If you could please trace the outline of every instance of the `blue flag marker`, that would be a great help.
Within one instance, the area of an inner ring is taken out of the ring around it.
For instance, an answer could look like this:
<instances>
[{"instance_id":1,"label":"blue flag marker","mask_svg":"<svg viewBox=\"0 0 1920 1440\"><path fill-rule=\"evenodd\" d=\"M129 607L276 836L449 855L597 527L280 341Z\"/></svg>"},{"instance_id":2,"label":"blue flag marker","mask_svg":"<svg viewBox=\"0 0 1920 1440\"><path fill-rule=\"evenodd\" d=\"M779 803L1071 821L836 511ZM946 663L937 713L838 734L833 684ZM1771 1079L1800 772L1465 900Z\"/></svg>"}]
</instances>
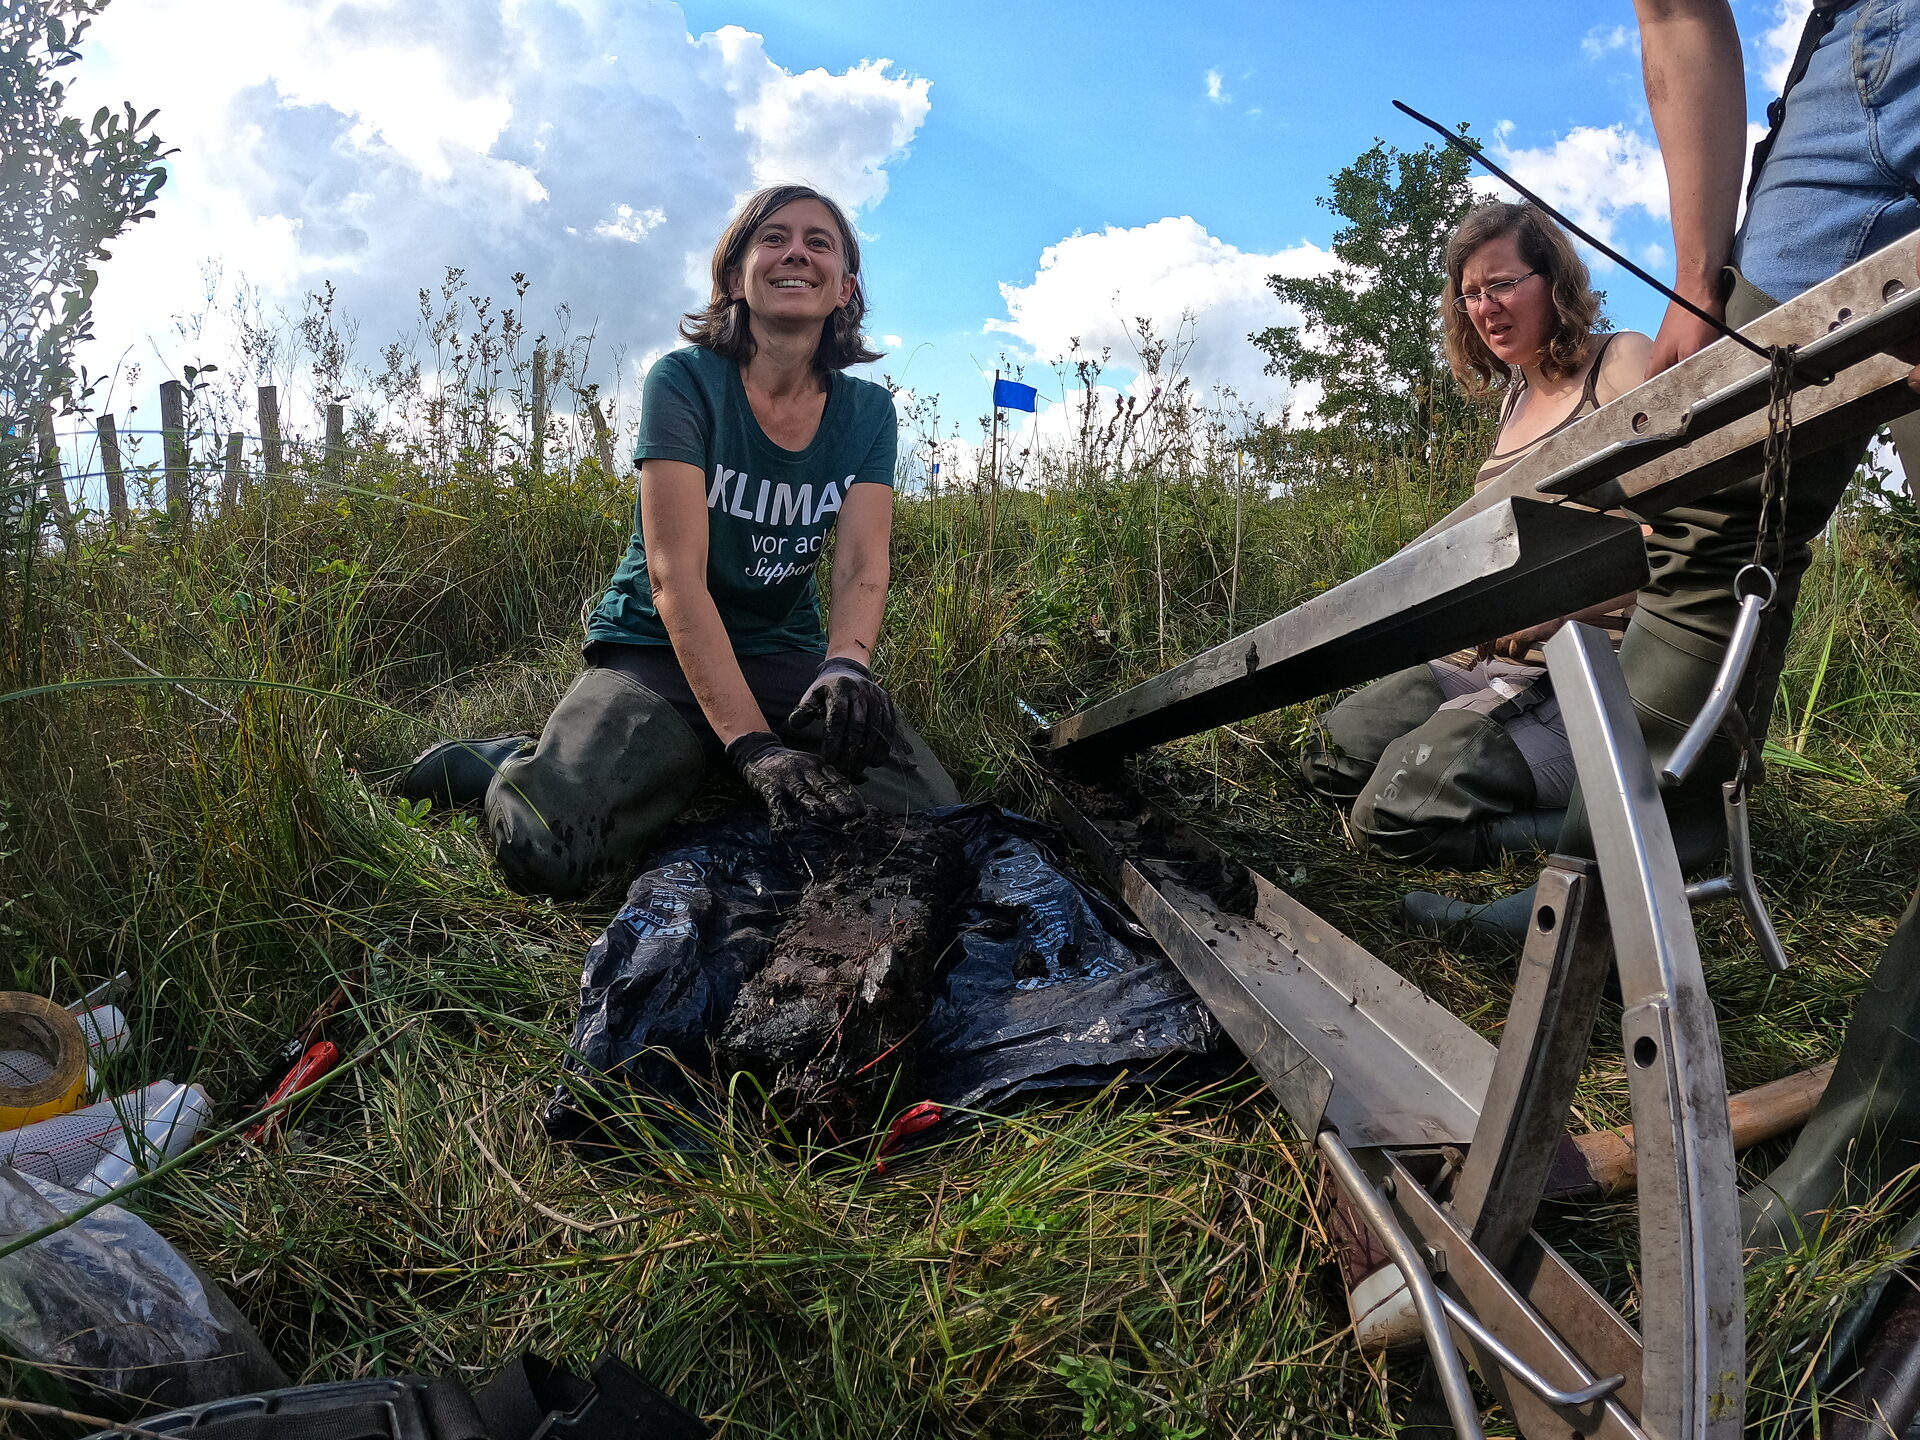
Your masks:
<instances>
[{"instance_id":1,"label":"blue flag marker","mask_svg":"<svg viewBox=\"0 0 1920 1440\"><path fill-rule=\"evenodd\" d=\"M1004 408L1030 412L1035 412L1037 391L1035 387L997 377L994 385L993 402L996 409Z\"/></svg>"}]
</instances>

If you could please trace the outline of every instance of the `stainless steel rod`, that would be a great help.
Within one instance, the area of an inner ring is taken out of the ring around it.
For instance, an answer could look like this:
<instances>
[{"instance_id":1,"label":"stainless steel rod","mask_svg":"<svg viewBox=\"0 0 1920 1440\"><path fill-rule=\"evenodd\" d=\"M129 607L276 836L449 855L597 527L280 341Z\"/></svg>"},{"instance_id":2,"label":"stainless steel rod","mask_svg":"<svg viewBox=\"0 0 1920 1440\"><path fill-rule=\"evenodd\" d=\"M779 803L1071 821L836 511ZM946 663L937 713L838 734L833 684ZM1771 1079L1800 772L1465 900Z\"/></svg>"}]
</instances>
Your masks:
<instances>
[{"instance_id":1,"label":"stainless steel rod","mask_svg":"<svg viewBox=\"0 0 1920 1440\"><path fill-rule=\"evenodd\" d=\"M1594 1380L1578 1390L1559 1390L1481 1324L1469 1309L1443 1292L1437 1292L1448 1316L1493 1356L1502 1368L1551 1405L1573 1408L1583 1407L1621 1389L1626 1381L1624 1375L1617 1374Z\"/></svg>"},{"instance_id":2,"label":"stainless steel rod","mask_svg":"<svg viewBox=\"0 0 1920 1440\"><path fill-rule=\"evenodd\" d=\"M1442 1393L1459 1440L1486 1440L1463 1361L1451 1335L1441 1296L1420 1254L1334 1130L1321 1130L1315 1141L1344 1192L1398 1267L1412 1295Z\"/></svg>"},{"instance_id":3,"label":"stainless steel rod","mask_svg":"<svg viewBox=\"0 0 1920 1440\"><path fill-rule=\"evenodd\" d=\"M1671 788L1683 782L1695 767L1724 722L1753 651L1765 608L1772 595L1752 592L1742 598L1738 618L1718 672L1701 709L1657 775L1662 786Z\"/></svg>"}]
</instances>

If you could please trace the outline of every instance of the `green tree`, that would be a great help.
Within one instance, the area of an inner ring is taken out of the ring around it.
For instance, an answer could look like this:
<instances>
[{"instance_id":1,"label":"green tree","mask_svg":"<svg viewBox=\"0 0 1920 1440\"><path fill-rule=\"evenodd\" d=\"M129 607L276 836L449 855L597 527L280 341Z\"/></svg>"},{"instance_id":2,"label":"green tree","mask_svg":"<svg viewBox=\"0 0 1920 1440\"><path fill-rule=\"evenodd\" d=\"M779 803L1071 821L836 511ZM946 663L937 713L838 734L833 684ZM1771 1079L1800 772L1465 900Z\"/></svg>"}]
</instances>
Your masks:
<instances>
[{"instance_id":1,"label":"green tree","mask_svg":"<svg viewBox=\"0 0 1920 1440\"><path fill-rule=\"evenodd\" d=\"M1331 178L1332 194L1317 201L1347 221L1331 243L1340 267L1331 274L1306 278L1268 277L1274 293L1301 313L1301 325L1272 327L1248 337L1269 356L1265 372L1323 388L1318 413L1323 425L1347 427L1370 438L1403 442L1413 454L1425 453L1435 438L1462 426L1472 409L1453 382L1444 358L1438 306L1445 279L1444 254L1447 237L1472 203L1469 157L1449 147L1429 146L1403 153L1379 142Z\"/></svg>"},{"instance_id":2,"label":"green tree","mask_svg":"<svg viewBox=\"0 0 1920 1440\"><path fill-rule=\"evenodd\" d=\"M78 42L108 0L0 0L0 277L0 447L0 675L19 674L35 638L31 633L31 567L46 509L32 462L34 418L46 411L82 407L91 386L73 366L74 349L91 335L91 303L106 245L142 217L164 181L163 151L151 128L154 115L102 107L87 122L66 113L69 89L59 73L79 60Z\"/></svg>"}]
</instances>

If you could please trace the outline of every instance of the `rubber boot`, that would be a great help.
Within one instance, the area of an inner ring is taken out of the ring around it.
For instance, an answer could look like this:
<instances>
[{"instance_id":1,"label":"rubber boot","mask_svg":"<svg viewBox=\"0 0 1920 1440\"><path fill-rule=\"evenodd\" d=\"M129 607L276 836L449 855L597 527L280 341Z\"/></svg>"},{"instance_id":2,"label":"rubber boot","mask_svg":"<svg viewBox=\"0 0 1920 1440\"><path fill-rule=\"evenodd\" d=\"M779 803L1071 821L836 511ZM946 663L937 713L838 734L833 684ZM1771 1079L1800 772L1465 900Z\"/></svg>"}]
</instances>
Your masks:
<instances>
[{"instance_id":1,"label":"rubber boot","mask_svg":"<svg viewBox=\"0 0 1920 1440\"><path fill-rule=\"evenodd\" d=\"M1524 941L1534 908L1535 887L1482 904L1424 891L1409 892L1401 897L1397 911L1402 922L1413 932L1448 941L1464 950L1513 951Z\"/></svg>"},{"instance_id":2,"label":"rubber boot","mask_svg":"<svg viewBox=\"0 0 1920 1440\"><path fill-rule=\"evenodd\" d=\"M419 753L398 785L398 795L411 802L430 801L435 808L446 810L479 807L501 764L535 742L536 737L529 733L517 733L481 739L451 740L438 743Z\"/></svg>"},{"instance_id":3,"label":"rubber boot","mask_svg":"<svg viewBox=\"0 0 1920 1440\"><path fill-rule=\"evenodd\" d=\"M1822 1212L1867 1199L1893 1176L1920 1163L1920 895L1915 895L1855 1009L1830 1083L1785 1161L1743 1197L1742 1208L1748 1244L1766 1251L1796 1246L1802 1234L1819 1228Z\"/></svg>"},{"instance_id":4,"label":"rubber boot","mask_svg":"<svg viewBox=\"0 0 1920 1440\"><path fill-rule=\"evenodd\" d=\"M1567 812L1560 809L1534 809L1518 811L1484 822L1487 844L1496 855L1525 855L1550 853L1555 847L1563 830Z\"/></svg>"}]
</instances>

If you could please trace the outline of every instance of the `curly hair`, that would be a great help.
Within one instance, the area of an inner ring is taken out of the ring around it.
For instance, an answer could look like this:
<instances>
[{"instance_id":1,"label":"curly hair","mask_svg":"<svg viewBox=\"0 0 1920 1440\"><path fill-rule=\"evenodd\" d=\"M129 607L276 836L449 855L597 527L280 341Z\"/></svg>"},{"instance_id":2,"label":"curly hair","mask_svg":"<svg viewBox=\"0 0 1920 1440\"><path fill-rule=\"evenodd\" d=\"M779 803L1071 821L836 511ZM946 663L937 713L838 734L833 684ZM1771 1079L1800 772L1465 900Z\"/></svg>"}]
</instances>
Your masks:
<instances>
[{"instance_id":1,"label":"curly hair","mask_svg":"<svg viewBox=\"0 0 1920 1440\"><path fill-rule=\"evenodd\" d=\"M1592 289L1588 269L1559 225L1533 205L1489 200L1474 207L1461 221L1447 243L1445 261L1447 276L1441 302L1445 354L1454 375L1469 395L1484 394L1498 382L1511 382L1510 368L1489 349L1467 315L1455 303L1460 295L1463 271L1471 256L1488 242L1509 234L1515 237L1524 262L1549 281L1557 323L1542 352L1541 369L1548 379L1559 379L1577 373L1600 316L1600 298Z\"/></svg>"},{"instance_id":2,"label":"curly hair","mask_svg":"<svg viewBox=\"0 0 1920 1440\"><path fill-rule=\"evenodd\" d=\"M750 360L756 351L746 301L729 298L729 279L741 268L753 236L777 210L798 200L811 199L822 203L839 229L848 271L854 282L849 302L835 310L823 328L814 359L816 367L825 372L880 359L882 354L869 348L862 332L867 303L861 275L858 237L844 211L835 201L808 185L784 184L764 188L747 198L717 242L711 258L711 297L704 309L686 313L679 328L683 338L740 363Z\"/></svg>"}]
</instances>

